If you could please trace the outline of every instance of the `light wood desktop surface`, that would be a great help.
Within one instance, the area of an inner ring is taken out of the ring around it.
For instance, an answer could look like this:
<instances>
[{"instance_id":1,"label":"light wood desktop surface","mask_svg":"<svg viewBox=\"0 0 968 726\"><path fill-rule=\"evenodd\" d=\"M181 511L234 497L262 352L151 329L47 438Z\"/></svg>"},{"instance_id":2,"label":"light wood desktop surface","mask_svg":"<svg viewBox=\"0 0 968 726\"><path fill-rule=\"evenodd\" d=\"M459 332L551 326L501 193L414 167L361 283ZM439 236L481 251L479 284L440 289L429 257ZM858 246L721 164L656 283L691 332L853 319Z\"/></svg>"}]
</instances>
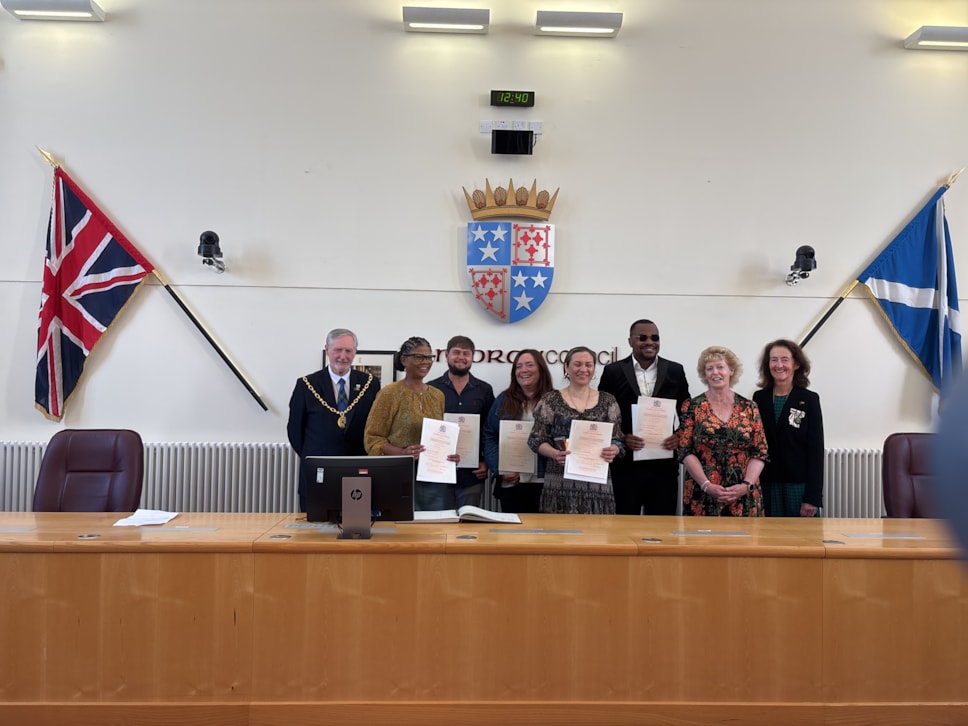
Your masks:
<instances>
[{"instance_id":1,"label":"light wood desktop surface","mask_svg":"<svg viewBox=\"0 0 968 726\"><path fill-rule=\"evenodd\" d=\"M298 515L183 514L162 528L112 528L119 515L0 514L0 653L0 721L7 723L102 723L139 714L140 723L305 723L445 724L711 722L730 717L738 723L891 723L909 717L920 723L968 723L968 580L943 523L926 520L751 520L523 515L523 524L379 524L371 541L338 540L334 530L310 526Z\"/></svg>"}]
</instances>

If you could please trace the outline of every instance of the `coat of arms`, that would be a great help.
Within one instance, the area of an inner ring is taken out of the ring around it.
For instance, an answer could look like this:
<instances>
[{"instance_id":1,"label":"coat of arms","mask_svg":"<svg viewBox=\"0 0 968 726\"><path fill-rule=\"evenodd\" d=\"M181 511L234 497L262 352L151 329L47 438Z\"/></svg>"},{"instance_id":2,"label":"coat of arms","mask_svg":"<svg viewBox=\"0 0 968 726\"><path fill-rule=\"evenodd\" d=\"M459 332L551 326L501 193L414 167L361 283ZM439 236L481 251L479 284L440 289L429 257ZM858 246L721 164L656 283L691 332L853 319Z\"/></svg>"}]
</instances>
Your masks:
<instances>
[{"instance_id":1,"label":"coat of arms","mask_svg":"<svg viewBox=\"0 0 968 726\"><path fill-rule=\"evenodd\" d=\"M474 221L468 223L466 260L471 292L484 309L503 322L518 322L533 313L546 299L554 279L554 225L547 223L558 194L557 189L552 197L546 190L538 191L534 181L529 191L526 187L515 188L511 179L506 190L501 186L493 190L486 180L485 191L475 190L472 195L463 189ZM521 223L506 218L525 218L532 221Z\"/></svg>"}]
</instances>

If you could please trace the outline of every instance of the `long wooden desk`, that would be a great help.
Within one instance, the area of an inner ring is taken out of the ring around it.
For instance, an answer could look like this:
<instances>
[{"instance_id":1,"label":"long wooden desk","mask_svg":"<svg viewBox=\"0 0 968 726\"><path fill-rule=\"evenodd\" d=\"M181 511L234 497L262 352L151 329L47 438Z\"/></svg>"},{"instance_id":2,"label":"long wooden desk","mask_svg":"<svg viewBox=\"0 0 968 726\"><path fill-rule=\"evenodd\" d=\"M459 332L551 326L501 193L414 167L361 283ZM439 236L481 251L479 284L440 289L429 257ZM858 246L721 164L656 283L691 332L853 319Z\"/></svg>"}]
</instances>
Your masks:
<instances>
[{"instance_id":1,"label":"long wooden desk","mask_svg":"<svg viewBox=\"0 0 968 726\"><path fill-rule=\"evenodd\" d=\"M753 520L525 515L523 525L469 524L378 526L371 541L339 541L334 531L306 525L297 515L184 514L161 528L116 528L117 515L74 515L0 513L0 723L19 724L452 724L767 724L968 723L968 578L942 522L926 520Z\"/></svg>"}]
</instances>

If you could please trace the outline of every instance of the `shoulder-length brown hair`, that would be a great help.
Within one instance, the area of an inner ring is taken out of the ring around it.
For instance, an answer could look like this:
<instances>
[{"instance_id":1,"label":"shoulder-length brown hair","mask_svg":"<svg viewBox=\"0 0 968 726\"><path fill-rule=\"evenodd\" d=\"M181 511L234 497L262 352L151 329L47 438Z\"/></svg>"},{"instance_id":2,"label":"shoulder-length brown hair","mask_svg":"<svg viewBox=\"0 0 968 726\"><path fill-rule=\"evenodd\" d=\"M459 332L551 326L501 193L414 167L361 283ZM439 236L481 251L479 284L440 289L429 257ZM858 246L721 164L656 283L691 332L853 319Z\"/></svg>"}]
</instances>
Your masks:
<instances>
[{"instance_id":1,"label":"shoulder-length brown hair","mask_svg":"<svg viewBox=\"0 0 968 726\"><path fill-rule=\"evenodd\" d=\"M809 374L811 370L810 361L798 344L788 339L777 339L766 345L761 356L759 370L760 378L757 385L761 388L773 387L774 381L769 364L771 349L775 347L783 347L789 350L795 362L799 367L794 371L793 380L793 386L804 388L809 387Z\"/></svg>"},{"instance_id":2,"label":"shoulder-length brown hair","mask_svg":"<svg viewBox=\"0 0 968 726\"><path fill-rule=\"evenodd\" d=\"M534 358L538 368L538 383L533 400L534 404L544 395L554 389L551 373L547 364L540 352L534 349L523 349L516 354L512 361L510 383L505 393L501 408L498 414L500 419L517 420L521 418L524 409L529 400L516 378L515 372L516 364L522 355L528 354Z\"/></svg>"}]
</instances>

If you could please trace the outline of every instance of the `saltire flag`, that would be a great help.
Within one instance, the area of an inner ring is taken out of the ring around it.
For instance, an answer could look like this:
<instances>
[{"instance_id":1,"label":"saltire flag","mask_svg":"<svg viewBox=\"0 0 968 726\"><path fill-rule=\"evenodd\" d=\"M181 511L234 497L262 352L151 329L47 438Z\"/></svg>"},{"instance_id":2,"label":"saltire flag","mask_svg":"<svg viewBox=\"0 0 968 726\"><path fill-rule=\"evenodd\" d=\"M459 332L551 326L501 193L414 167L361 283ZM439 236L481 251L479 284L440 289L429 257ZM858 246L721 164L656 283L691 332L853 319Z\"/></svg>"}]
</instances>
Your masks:
<instances>
[{"instance_id":1,"label":"saltire flag","mask_svg":"<svg viewBox=\"0 0 968 726\"><path fill-rule=\"evenodd\" d=\"M66 173L58 166L55 171L39 317L35 391L36 406L50 419L60 421L67 402L77 386L87 359L94 347L146 277L155 269Z\"/></svg>"},{"instance_id":2,"label":"saltire flag","mask_svg":"<svg viewBox=\"0 0 968 726\"><path fill-rule=\"evenodd\" d=\"M957 288L951 241L944 210L942 197L949 187L943 185L914 218L857 278L877 301L881 311L893 328L895 333L938 391L943 394L954 377L960 374L962 367L962 343Z\"/></svg>"}]
</instances>

